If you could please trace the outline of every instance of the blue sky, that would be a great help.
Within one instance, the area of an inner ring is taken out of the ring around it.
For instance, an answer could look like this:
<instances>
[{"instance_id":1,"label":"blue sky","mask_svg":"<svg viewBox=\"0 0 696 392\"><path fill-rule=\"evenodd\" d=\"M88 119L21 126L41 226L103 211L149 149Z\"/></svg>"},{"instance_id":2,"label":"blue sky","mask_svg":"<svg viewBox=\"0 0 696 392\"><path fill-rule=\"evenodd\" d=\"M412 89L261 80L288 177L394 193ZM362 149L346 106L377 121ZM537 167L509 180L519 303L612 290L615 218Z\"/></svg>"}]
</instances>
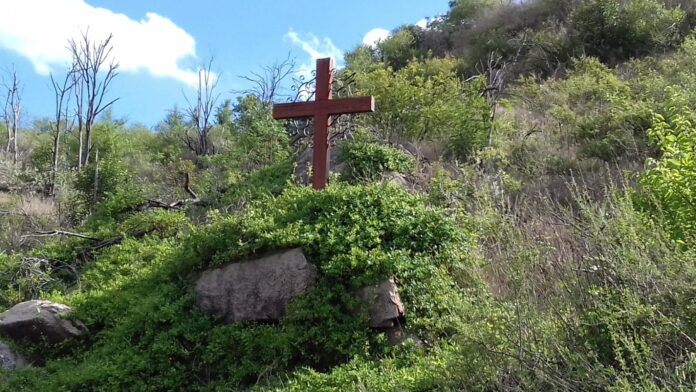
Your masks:
<instances>
[{"instance_id":1,"label":"blue sky","mask_svg":"<svg viewBox=\"0 0 696 392\"><path fill-rule=\"evenodd\" d=\"M120 97L113 110L116 117L151 126L164 118L166 111L176 105L185 106L184 94L191 94L197 67L208 58L214 57L213 70L220 74L219 89L224 99L233 97L232 91L243 89L246 84L238 77L291 55L299 65L312 66L314 57L330 55L340 62L342 54L364 41L384 36L385 32L405 23L416 23L427 17L432 17L447 11L448 0L256 0L252 1L232 0L167 1L163 0L0 0L0 76L14 65L23 83L24 125L30 125L33 118L52 115L53 101L48 74L64 75L69 57L65 47L68 39L89 27L90 34L97 39L113 32L116 57L121 66L111 92L111 97Z\"/></svg>"}]
</instances>

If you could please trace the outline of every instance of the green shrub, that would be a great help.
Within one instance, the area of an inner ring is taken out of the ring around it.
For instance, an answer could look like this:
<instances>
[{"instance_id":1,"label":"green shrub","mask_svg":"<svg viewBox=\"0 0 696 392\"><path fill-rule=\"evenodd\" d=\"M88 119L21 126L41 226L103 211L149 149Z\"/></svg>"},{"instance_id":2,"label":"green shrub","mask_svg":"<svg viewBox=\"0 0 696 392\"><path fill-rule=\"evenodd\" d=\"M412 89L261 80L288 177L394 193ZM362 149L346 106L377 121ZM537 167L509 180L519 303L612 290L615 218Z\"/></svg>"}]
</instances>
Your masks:
<instances>
[{"instance_id":1,"label":"green shrub","mask_svg":"<svg viewBox=\"0 0 696 392\"><path fill-rule=\"evenodd\" d=\"M669 89L677 106L671 108L667 116L654 114L653 127L647 132L651 140L657 147L659 152L659 157L655 159L649 159L646 165L648 169L641 176L641 185L646 193L644 202L652 208L652 213L664 221L664 225L670 232L674 239L683 243L688 240L693 241L696 237L696 176L696 115L687 107L679 102L679 93L673 89Z\"/></svg>"},{"instance_id":2,"label":"green shrub","mask_svg":"<svg viewBox=\"0 0 696 392\"><path fill-rule=\"evenodd\" d=\"M344 173L347 180L354 182L378 180L385 171L392 171L402 173L409 173L413 168L414 163L413 158L404 151L395 147L373 142L350 141L343 144L340 151L340 159L347 166Z\"/></svg>"},{"instance_id":3,"label":"green shrub","mask_svg":"<svg viewBox=\"0 0 696 392\"><path fill-rule=\"evenodd\" d=\"M486 155L493 158L508 172L519 178L536 179L540 176L551 174L564 174L596 171L604 166L603 162L642 162L651 150L648 143L646 132L651 123L651 111L657 105L651 100L641 98L637 87L623 77L620 72L603 64L596 58L574 59L573 68L563 80L551 79L541 83L534 78L525 78L512 88L512 95L521 97L512 101L512 111L502 113L498 121L498 129L509 129L507 134L500 135L494 146L494 152L486 151Z\"/></svg>"},{"instance_id":4,"label":"green shrub","mask_svg":"<svg viewBox=\"0 0 696 392\"><path fill-rule=\"evenodd\" d=\"M112 215L122 211L128 207L142 201L143 197L137 180L122 161L114 158L101 160L98 164L93 162L82 169L76 176L74 183L75 197L73 209L77 211L76 216L84 217L99 210L99 215L106 219L114 219Z\"/></svg>"},{"instance_id":5,"label":"green shrub","mask_svg":"<svg viewBox=\"0 0 696 392\"><path fill-rule=\"evenodd\" d=\"M484 78L475 78L463 85L456 72L459 63L452 59L431 59L421 62L413 60L403 68L397 71L390 68L381 67L356 75L357 93L374 95L379 106L379 110L362 120L372 134L385 141L394 142L417 141L432 141L440 144L448 155L461 159L467 158L485 145L485 137L490 125L490 106L481 93L484 87Z\"/></svg>"},{"instance_id":6,"label":"green shrub","mask_svg":"<svg viewBox=\"0 0 696 392\"><path fill-rule=\"evenodd\" d=\"M242 174L237 172L229 173L227 189L221 196L219 202L222 206L239 208L251 201L280 194L290 182L293 172L293 163L289 161L283 161L248 173Z\"/></svg>"},{"instance_id":7,"label":"green shrub","mask_svg":"<svg viewBox=\"0 0 696 392\"><path fill-rule=\"evenodd\" d=\"M410 61L416 59L423 59L425 55L419 48L419 40L422 30L415 26L402 26L393 32L391 36L377 44L377 49L382 61L395 70L403 69Z\"/></svg>"},{"instance_id":8,"label":"green shrub","mask_svg":"<svg viewBox=\"0 0 696 392\"><path fill-rule=\"evenodd\" d=\"M577 33L577 38L587 54L600 57L604 61L614 62L636 56L647 54L657 49L673 48L678 45L680 38L679 33L680 26L685 17L685 12L678 8L668 8L662 1L654 0L591 0L576 10L572 17L572 24Z\"/></svg>"}]
</instances>

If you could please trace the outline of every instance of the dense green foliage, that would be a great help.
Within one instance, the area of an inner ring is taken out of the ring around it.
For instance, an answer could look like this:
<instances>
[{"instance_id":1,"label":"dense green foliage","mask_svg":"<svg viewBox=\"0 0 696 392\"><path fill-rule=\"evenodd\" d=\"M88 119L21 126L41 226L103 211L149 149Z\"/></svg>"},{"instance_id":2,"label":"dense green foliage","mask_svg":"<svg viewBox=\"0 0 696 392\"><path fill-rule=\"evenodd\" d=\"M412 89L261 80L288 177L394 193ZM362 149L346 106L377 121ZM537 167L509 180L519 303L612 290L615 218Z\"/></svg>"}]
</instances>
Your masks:
<instances>
[{"instance_id":1,"label":"dense green foliage","mask_svg":"<svg viewBox=\"0 0 696 392\"><path fill-rule=\"evenodd\" d=\"M380 106L379 112L364 119L368 128L382 139L395 142L409 140L438 142L446 145L448 155L456 157L465 158L484 145L486 133L490 127L488 102L478 92L483 86L483 82L480 78L464 83L456 75L456 62L450 59L439 60L435 59L423 62L411 61L401 69L395 70L390 67L380 66L368 72L357 74L358 92L374 95Z\"/></svg>"},{"instance_id":2,"label":"dense green foliage","mask_svg":"<svg viewBox=\"0 0 696 392\"><path fill-rule=\"evenodd\" d=\"M353 141L344 143L341 147L340 155L342 162L346 165L345 174L346 180L359 182L364 181L371 182L379 179L384 172L390 171L402 173L407 173L413 169L413 159L405 152L399 149L390 146L372 142Z\"/></svg>"},{"instance_id":3,"label":"dense green foliage","mask_svg":"<svg viewBox=\"0 0 696 392\"><path fill-rule=\"evenodd\" d=\"M76 316L85 322L95 336L73 355L50 358L45 368L19 372L5 381L28 390L88 389L107 390L147 387L154 390L170 390L195 381L202 388L220 387L235 388L263 378L269 382L299 365L325 369L350 359L368 358L374 355L395 355L402 350L390 349L381 336L371 333L362 318L355 316L351 290L394 275L400 281L403 299L410 310L409 329L437 347L442 338L460 328L473 297L466 300L456 289L458 279L474 294L482 286L463 273L476 263L471 241L440 211L423 206L423 200L390 186L353 187L337 186L319 194L307 188L291 188L281 196L248 208L241 215L213 216L209 225L192 229L188 235L179 231L182 215L169 213L155 214L134 225L155 224L159 230L141 240L130 239L98 255L97 260L82 267L80 288L61 295L58 291L51 296L78 308ZM265 251L302 246L311 261L319 267L320 277L317 287L294 302L286 318L277 325L222 325L196 311L190 291L191 279L202 268L240 260ZM71 246L62 246L63 253L51 257L70 257ZM5 292L20 292L22 287L10 287ZM6 293L7 303L16 299Z\"/></svg>"},{"instance_id":4,"label":"dense green foliage","mask_svg":"<svg viewBox=\"0 0 696 392\"><path fill-rule=\"evenodd\" d=\"M685 106L683 101L677 100L677 106L670 108L667 117L655 113L653 126L648 132L650 139L657 145L660 155L658 159L650 159L647 163L648 170L642 174L641 183L648 193L645 197L659 216L663 217L665 226L668 227L674 238L685 244L687 239L693 240L696 233L696 177L696 127L694 123L696 118L691 110Z\"/></svg>"},{"instance_id":5,"label":"dense green foliage","mask_svg":"<svg viewBox=\"0 0 696 392\"><path fill-rule=\"evenodd\" d=\"M587 54L598 56L604 60L614 61L647 54L655 50L673 48L679 41L679 28L685 17L685 13L680 8L668 8L663 2L656 0L593 0L578 8L573 15L572 22L577 31L577 36Z\"/></svg>"}]
</instances>

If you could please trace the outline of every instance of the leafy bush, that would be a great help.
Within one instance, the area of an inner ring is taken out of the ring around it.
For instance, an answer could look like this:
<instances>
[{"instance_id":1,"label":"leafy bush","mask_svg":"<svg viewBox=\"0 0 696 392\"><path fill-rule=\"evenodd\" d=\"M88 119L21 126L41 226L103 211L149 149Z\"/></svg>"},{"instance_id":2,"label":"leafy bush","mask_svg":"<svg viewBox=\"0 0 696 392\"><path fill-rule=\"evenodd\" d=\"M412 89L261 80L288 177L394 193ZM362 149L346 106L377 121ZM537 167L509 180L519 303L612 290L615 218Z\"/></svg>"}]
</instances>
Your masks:
<instances>
[{"instance_id":1,"label":"leafy bush","mask_svg":"<svg viewBox=\"0 0 696 392\"><path fill-rule=\"evenodd\" d=\"M580 42L584 49L589 55L598 56L604 61L612 61L621 60L640 55L644 55L656 49L675 47L680 41L679 28L686 15L680 8L668 8L662 1L654 0L591 0L576 10L572 18L572 22Z\"/></svg>"},{"instance_id":2,"label":"leafy bush","mask_svg":"<svg viewBox=\"0 0 696 392\"><path fill-rule=\"evenodd\" d=\"M419 37L422 31L418 26L403 26L393 32L391 36L377 44L378 53L382 61L395 70L403 69L410 61L424 58L425 54L419 50Z\"/></svg>"},{"instance_id":3,"label":"leafy bush","mask_svg":"<svg viewBox=\"0 0 696 392\"><path fill-rule=\"evenodd\" d=\"M244 171L248 171L268 166L288 159L290 154L288 137L281 123L273 119L270 106L251 95L239 99L234 108L233 135L235 145L231 149L231 153L237 161L235 165Z\"/></svg>"},{"instance_id":4,"label":"leafy bush","mask_svg":"<svg viewBox=\"0 0 696 392\"><path fill-rule=\"evenodd\" d=\"M76 175L74 185L76 199L74 208L77 212L77 216L82 217L89 216L91 227L96 227L100 224L115 221L119 213L127 210L143 201L144 197L142 189L138 181L120 160L110 159L88 165ZM98 175L94 176L98 166Z\"/></svg>"},{"instance_id":5,"label":"leafy bush","mask_svg":"<svg viewBox=\"0 0 696 392\"><path fill-rule=\"evenodd\" d=\"M457 62L450 59L436 59L423 62L412 61L402 69L396 71L390 68L378 68L366 73L358 73L356 77L359 93L375 95L380 108L377 112L363 119L369 129L381 139L392 142L415 141L429 140L440 143L450 156L465 158L470 156L485 144L485 136L490 124L490 109L486 99L481 96L480 92L483 88L483 78L476 78L465 84L461 82L456 73Z\"/></svg>"},{"instance_id":6,"label":"leafy bush","mask_svg":"<svg viewBox=\"0 0 696 392\"><path fill-rule=\"evenodd\" d=\"M667 116L654 114L653 127L647 132L651 140L657 147L660 155L657 159L650 158L646 165L648 169L641 176L641 185L647 193L645 202L652 207L653 213L664 220L665 225L675 239L683 243L687 240L693 241L696 237L696 202L696 115L687 107L677 99L676 105L670 109ZM674 89L670 89L673 95L680 96Z\"/></svg>"},{"instance_id":7,"label":"leafy bush","mask_svg":"<svg viewBox=\"0 0 696 392\"><path fill-rule=\"evenodd\" d=\"M625 79L619 71L608 67L595 58L583 58L573 61L573 68L564 80L552 79L540 83L534 78L524 78L511 89L511 94L518 97L509 102L510 110L501 112L496 125L498 132L493 148L484 152L484 157L518 179L537 179L541 176L594 172L603 169L605 162L625 164L629 162L639 164L651 153L646 133L651 123L651 111L660 107L650 99L644 98L639 86Z\"/></svg>"},{"instance_id":8,"label":"leafy bush","mask_svg":"<svg viewBox=\"0 0 696 392\"><path fill-rule=\"evenodd\" d=\"M252 201L271 196L281 194L291 180L293 172L293 163L289 161L283 161L245 174L236 173L237 176L229 175L227 189L220 198L219 203L226 208L232 207L237 209Z\"/></svg>"},{"instance_id":9,"label":"leafy bush","mask_svg":"<svg viewBox=\"0 0 696 392\"><path fill-rule=\"evenodd\" d=\"M404 151L394 147L377 143L353 141L344 143L341 147L340 156L341 161L346 164L345 176L348 181L376 181L386 171L393 171L401 173L407 173L411 171L414 163L412 158Z\"/></svg>"}]
</instances>

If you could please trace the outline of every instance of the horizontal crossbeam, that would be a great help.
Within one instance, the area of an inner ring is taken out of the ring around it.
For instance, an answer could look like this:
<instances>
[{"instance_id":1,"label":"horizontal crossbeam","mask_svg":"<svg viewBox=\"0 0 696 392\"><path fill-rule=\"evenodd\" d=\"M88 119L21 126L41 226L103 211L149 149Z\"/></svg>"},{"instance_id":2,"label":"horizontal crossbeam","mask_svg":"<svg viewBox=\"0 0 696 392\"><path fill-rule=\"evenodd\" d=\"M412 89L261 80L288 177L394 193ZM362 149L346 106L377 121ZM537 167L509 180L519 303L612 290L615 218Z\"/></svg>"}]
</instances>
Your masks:
<instances>
[{"instance_id":1,"label":"horizontal crossbeam","mask_svg":"<svg viewBox=\"0 0 696 392\"><path fill-rule=\"evenodd\" d=\"M273 108L273 117L276 119L284 119L313 117L316 115L334 115L354 113L375 112L375 102L374 97L354 97L340 99L316 101L297 103L276 104Z\"/></svg>"}]
</instances>

